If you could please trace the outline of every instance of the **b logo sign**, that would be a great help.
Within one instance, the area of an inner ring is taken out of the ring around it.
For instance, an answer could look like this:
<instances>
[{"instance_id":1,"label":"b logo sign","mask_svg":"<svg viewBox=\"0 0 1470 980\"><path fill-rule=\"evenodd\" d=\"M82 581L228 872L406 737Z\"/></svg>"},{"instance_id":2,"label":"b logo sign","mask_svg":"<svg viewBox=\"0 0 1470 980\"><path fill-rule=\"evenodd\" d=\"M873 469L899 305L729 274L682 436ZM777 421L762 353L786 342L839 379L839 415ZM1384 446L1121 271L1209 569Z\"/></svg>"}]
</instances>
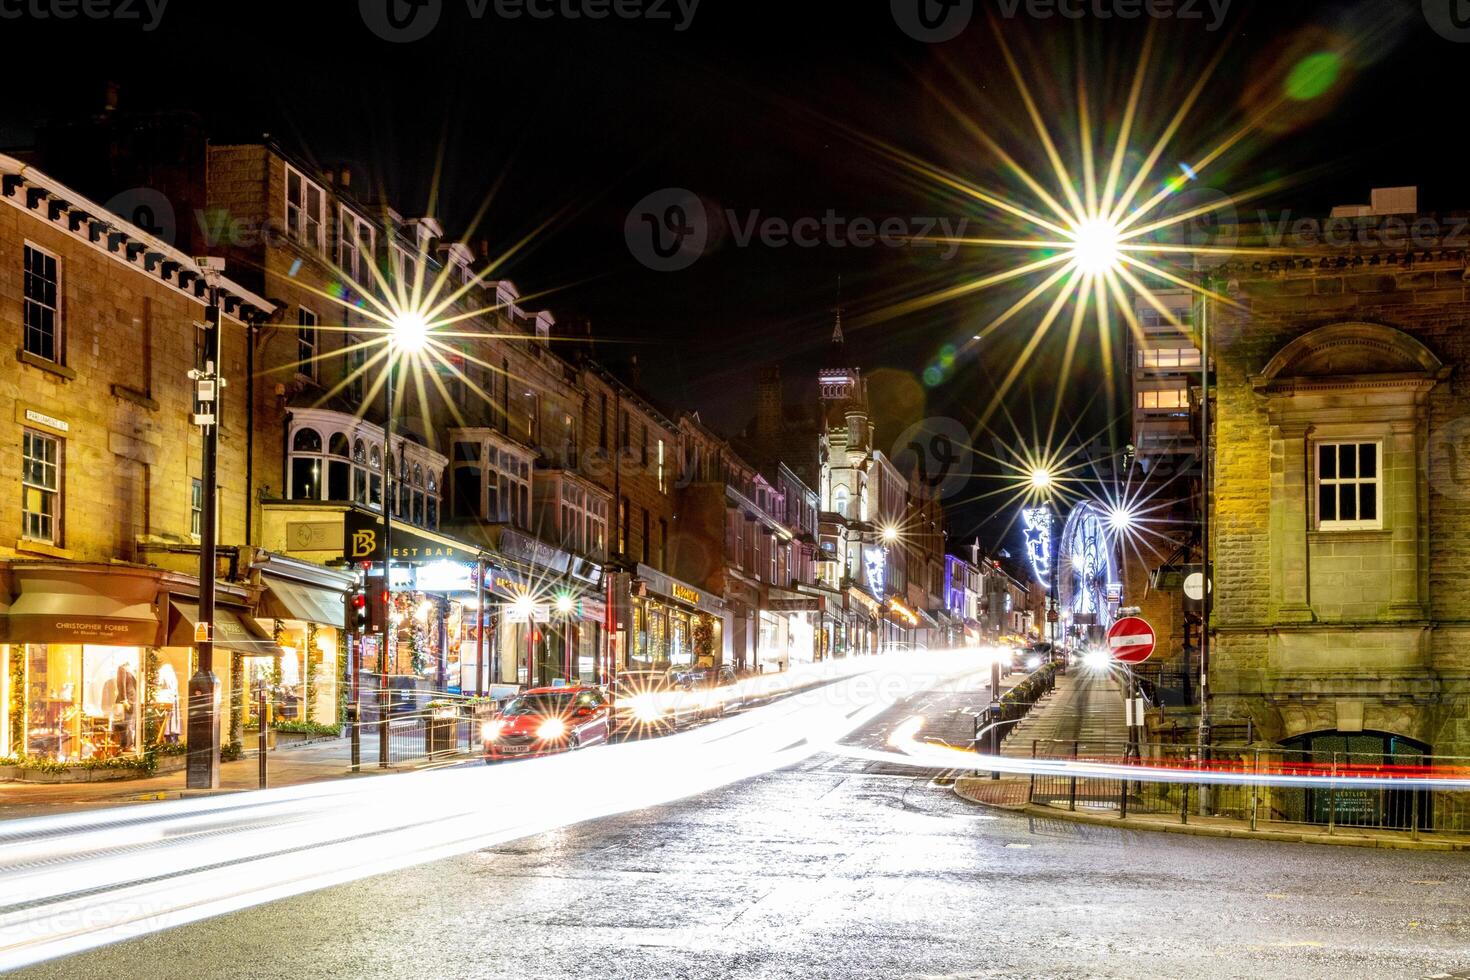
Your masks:
<instances>
[{"instance_id":1,"label":"b logo sign","mask_svg":"<svg viewBox=\"0 0 1470 980\"><path fill-rule=\"evenodd\" d=\"M359 560L371 558L377 550L377 533L375 529L361 529L352 533L350 539L350 558Z\"/></svg>"}]
</instances>

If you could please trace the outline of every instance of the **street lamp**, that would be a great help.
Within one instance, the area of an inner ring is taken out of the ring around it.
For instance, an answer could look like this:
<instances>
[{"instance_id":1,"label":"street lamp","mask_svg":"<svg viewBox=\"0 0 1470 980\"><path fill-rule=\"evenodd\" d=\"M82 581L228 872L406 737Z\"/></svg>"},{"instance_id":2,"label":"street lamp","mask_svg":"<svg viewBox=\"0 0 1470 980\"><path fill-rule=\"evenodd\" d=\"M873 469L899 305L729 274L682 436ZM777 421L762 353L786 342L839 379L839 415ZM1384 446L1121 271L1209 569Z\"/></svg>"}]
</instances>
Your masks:
<instances>
[{"instance_id":1,"label":"street lamp","mask_svg":"<svg viewBox=\"0 0 1470 980\"><path fill-rule=\"evenodd\" d=\"M1120 263L1122 233L1115 222L1103 217L1096 217L1082 222L1070 233L1073 241L1073 246L1070 253L1079 270L1088 275L1102 275L1114 271Z\"/></svg>"},{"instance_id":2,"label":"street lamp","mask_svg":"<svg viewBox=\"0 0 1470 980\"><path fill-rule=\"evenodd\" d=\"M389 614L392 604L391 562L392 558L392 510L397 494L392 482L390 458L394 458L392 451L394 399L397 387L399 361L401 357L416 355L427 345L430 328L427 318L417 310L399 311L390 321L388 336L388 374L384 399L384 450L381 457L383 496L384 614L382 618L382 648L379 655L379 768L389 767L388 657L394 625Z\"/></svg>"},{"instance_id":3,"label":"street lamp","mask_svg":"<svg viewBox=\"0 0 1470 980\"><path fill-rule=\"evenodd\" d=\"M1030 487L1039 493L1045 493L1051 490L1054 484L1054 477L1051 471L1045 467L1035 467L1029 475Z\"/></svg>"}]
</instances>

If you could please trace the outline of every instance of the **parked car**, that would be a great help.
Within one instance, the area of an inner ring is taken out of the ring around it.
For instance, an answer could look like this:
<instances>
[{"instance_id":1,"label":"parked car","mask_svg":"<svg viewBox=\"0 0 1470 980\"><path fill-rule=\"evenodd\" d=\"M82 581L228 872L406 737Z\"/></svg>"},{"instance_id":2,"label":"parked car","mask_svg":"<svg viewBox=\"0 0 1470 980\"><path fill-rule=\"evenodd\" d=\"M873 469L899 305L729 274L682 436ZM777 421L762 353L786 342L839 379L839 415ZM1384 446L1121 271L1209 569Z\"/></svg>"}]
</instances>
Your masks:
<instances>
[{"instance_id":1,"label":"parked car","mask_svg":"<svg viewBox=\"0 0 1470 980\"><path fill-rule=\"evenodd\" d=\"M509 701L493 716L482 724L482 742L486 761L545 755L574 750L608 740L610 732L610 714L608 702L601 690L591 687L533 688Z\"/></svg>"},{"instance_id":2,"label":"parked car","mask_svg":"<svg viewBox=\"0 0 1470 980\"><path fill-rule=\"evenodd\" d=\"M674 671L662 670L625 671L615 676L613 688L613 731L623 736L648 734L659 735L675 731L703 714L702 700L691 680Z\"/></svg>"},{"instance_id":3,"label":"parked car","mask_svg":"<svg viewBox=\"0 0 1470 980\"><path fill-rule=\"evenodd\" d=\"M687 667L678 673L679 680L689 691L699 693L701 713L707 717L719 717L728 711L735 710L742 706L740 679L734 668L727 666L715 667Z\"/></svg>"}]
</instances>

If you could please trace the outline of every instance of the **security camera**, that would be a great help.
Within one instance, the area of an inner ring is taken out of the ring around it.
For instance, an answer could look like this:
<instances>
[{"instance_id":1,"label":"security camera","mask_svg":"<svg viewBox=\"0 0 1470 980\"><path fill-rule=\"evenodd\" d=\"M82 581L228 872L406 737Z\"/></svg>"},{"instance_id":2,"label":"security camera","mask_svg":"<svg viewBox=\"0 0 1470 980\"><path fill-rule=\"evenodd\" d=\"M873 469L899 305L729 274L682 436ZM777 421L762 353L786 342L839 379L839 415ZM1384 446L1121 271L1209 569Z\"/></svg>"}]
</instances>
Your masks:
<instances>
[{"instance_id":1,"label":"security camera","mask_svg":"<svg viewBox=\"0 0 1470 980\"><path fill-rule=\"evenodd\" d=\"M195 256L194 261L200 270L205 272L222 273L225 269L225 259L222 257L208 256Z\"/></svg>"}]
</instances>

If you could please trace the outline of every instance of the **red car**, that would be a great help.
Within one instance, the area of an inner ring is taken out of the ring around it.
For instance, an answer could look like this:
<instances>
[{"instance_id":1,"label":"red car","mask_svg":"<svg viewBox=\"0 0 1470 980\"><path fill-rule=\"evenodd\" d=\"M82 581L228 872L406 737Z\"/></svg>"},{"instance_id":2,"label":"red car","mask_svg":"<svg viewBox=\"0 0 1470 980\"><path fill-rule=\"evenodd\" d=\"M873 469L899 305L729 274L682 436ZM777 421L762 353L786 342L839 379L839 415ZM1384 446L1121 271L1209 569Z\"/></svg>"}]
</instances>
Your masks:
<instances>
[{"instance_id":1,"label":"red car","mask_svg":"<svg viewBox=\"0 0 1470 980\"><path fill-rule=\"evenodd\" d=\"M482 740L486 762L553 754L607 741L610 723L608 703L600 690L592 687L554 687L532 689L515 698L482 726Z\"/></svg>"}]
</instances>

